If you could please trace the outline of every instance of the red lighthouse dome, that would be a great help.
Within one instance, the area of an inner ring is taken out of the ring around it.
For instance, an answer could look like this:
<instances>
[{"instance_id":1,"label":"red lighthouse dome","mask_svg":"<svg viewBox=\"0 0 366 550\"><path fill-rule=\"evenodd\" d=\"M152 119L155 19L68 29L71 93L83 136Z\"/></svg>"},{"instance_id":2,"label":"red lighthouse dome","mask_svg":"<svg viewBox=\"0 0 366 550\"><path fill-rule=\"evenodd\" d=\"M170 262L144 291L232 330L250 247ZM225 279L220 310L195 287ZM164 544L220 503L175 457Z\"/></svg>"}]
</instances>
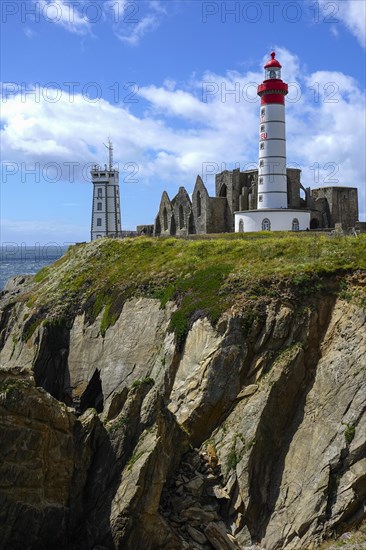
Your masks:
<instances>
[{"instance_id":1,"label":"red lighthouse dome","mask_svg":"<svg viewBox=\"0 0 366 550\"><path fill-rule=\"evenodd\" d=\"M274 51L269 55L271 55L271 59L268 61L264 67L265 69L270 68L277 67L275 68L279 68L283 67L281 65L275 57L275 53Z\"/></svg>"}]
</instances>

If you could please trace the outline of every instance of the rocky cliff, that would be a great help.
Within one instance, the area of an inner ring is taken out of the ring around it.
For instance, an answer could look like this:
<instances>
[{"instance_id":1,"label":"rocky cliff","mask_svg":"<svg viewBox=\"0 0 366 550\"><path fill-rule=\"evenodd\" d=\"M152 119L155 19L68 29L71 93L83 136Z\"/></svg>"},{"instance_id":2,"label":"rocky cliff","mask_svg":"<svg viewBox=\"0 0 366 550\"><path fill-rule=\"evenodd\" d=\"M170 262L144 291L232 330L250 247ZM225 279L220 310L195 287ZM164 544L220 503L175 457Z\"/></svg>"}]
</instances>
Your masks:
<instances>
[{"instance_id":1,"label":"rocky cliff","mask_svg":"<svg viewBox=\"0 0 366 550\"><path fill-rule=\"evenodd\" d=\"M0 327L1 356L0 385L1 438L0 457L0 548L9 549L152 549L244 549L256 543L267 550L317 548L321 542L359 527L365 519L366 473L366 274L362 263L340 270L338 265L308 277L267 273L253 286L243 274L243 266L228 269L220 280L215 270L215 282L210 282L206 256L202 267L204 292L179 267L179 280L170 265L166 274L127 292L127 275L120 286L102 279L103 301L97 291L86 292L94 283L90 272L78 287L66 288L66 281L78 279L89 253L100 257L102 275L110 243L88 245L34 278L18 278L2 293ZM148 240L141 240L139 255Z\"/></svg>"}]
</instances>

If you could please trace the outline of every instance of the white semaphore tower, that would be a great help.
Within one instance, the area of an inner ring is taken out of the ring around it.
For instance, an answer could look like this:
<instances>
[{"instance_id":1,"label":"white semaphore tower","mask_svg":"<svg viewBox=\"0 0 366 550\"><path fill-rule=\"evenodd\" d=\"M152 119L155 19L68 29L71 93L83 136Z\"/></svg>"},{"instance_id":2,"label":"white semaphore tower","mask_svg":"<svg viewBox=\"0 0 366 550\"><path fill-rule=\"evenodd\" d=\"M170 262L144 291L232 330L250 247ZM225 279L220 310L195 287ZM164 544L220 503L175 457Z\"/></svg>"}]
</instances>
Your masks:
<instances>
[{"instance_id":1,"label":"white semaphore tower","mask_svg":"<svg viewBox=\"0 0 366 550\"><path fill-rule=\"evenodd\" d=\"M257 195L257 209L244 211L235 213L235 232L246 232L266 230L306 230L310 223L310 212L305 210L288 209L286 161L285 97L288 92L288 86L281 78L281 65L275 57L275 52L271 52L271 58L265 65L265 79L258 87L258 94L261 98L260 111L259 148L258 180Z\"/></svg>"},{"instance_id":2,"label":"white semaphore tower","mask_svg":"<svg viewBox=\"0 0 366 550\"><path fill-rule=\"evenodd\" d=\"M105 165L104 170L96 164L91 171L93 187L92 219L91 223L91 241L105 237L116 238L121 236L121 220L120 207L119 184L119 171L113 168L113 145L109 139L106 146L109 151L109 166Z\"/></svg>"}]
</instances>

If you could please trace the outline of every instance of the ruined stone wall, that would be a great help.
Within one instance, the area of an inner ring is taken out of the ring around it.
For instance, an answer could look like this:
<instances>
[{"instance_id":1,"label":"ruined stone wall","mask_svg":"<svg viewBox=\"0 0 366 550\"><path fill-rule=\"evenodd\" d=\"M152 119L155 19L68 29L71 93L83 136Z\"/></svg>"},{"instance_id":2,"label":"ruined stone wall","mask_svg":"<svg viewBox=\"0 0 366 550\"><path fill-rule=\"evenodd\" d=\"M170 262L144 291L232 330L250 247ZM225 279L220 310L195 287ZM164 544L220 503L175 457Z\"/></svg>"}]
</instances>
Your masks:
<instances>
[{"instance_id":1,"label":"ruined stone wall","mask_svg":"<svg viewBox=\"0 0 366 550\"><path fill-rule=\"evenodd\" d=\"M325 198L329 206L330 218L330 227L334 227L335 223L341 223L344 228L354 227L358 219L358 195L357 188L343 187L322 187L324 188L313 189L311 193L315 200L321 198Z\"/></svg>"},{"instance_id":2,"label":"ruined stone wall","mask_svg":"<svg viewBox=\"0 0 366 550\"><path fill-rule=\"evenodd\" d=\"M207 233L223 233L232 231L228 222L228 218L232 219L228 208L227 201L223 198L215 197L217 198L209 198L208 204L207 221Z\"/></svg>"},{"instance_id":3,"label":"ruined stone wall","mask_svg":"<svg viewBox=\"0 0 366 550\"><path fill-rule=\"evenodd\" d=\"M327 228L331 227L331 217L328 202L325 197L319 197L313 201L313 204L311 214L310 228L313 229Z\"/></svg>"},{"instance_id":4,"label":"ruined stone wall","mask_svg":"<svg viewBox=\"0 0 366 550\"><path fill-rule=\"evenodd\" d=\"M156 217L154 227L154 236L164 236L175 235L176 229L176 225L171 202L167 193L164 190L160 204L159 211Z\"/></svg>"},{"instance_id":5,"label":"ruined stone wall","mask_svg":"<svg viewBox=\"0 0 366 550\"><path fill-rule=\"evenodd\" d=\"M258 169L240 172L240 168L232 171L226 170L216 175L215 182L215 189L216 197L210 197L202 180L198 175L191 200L184 187L180 187L172 202L164 191L154 228L154 236L171 235L184 236L195 233L200 234L228 232L234 231L234 212L245 210L257 209L258 180ZM310 190L304 188L301 182L301 170L293 168L287 168L288 207L298 209L308 208L312 210L311 221L311 228L333 228L336 223L341 223L344 228L354 228L358 218L358 199L357 188L341 187L327 187ZM300 196L302 189L305 197Z\"/></svg>"},{"instance_id":6,"label":"ruined stone wall","mask_svg":"<svg viewBox=\"0 0 366 550\"><path fill-rule=\"evenodd\" d=\"M301 204L300 197L300 188L302 187L300 181L301 170L288 168L287 171L287 181L288 203L288 208L300 208Z\"/></svg>"},{"instance_id":7,"label":"ruined stone wall","mask_svg":"<svg viewBox=\"0 0 366 550\"><path fill-rule=\"evenodd\" d=\"M176 229L175 235L180 236L185 236L191 234L195 232L193 216L192 209L192 204L188 194L184 187L180 187L178 193L172 201L172 211L175 219Z\"/></svg>"}]
</instances>

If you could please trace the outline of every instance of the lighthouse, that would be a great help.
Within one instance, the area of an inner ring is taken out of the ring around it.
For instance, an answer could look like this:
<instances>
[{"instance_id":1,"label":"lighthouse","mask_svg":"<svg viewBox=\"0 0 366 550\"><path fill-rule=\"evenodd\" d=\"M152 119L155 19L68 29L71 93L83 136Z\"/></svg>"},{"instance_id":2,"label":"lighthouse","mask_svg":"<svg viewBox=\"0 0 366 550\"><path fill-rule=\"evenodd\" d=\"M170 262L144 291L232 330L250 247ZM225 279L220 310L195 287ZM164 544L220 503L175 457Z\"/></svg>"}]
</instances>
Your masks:
<instances>
[{"instance_id":1,"label":"lighthouse","mask_svg":"<svg viewBox=\"0 0 366 550\"><path fill-rule=\"evenodd\" d=\"M93 187L92 219L91 224L91 241L101 238L106 237L116 238L121 236L121 221L120 206L119 183L119 171L113 168L113 145L109 139L107 147L109 154L109 165L104 165L104 169L95 164L91 172Z\"/></svg>"},{"instance_id":2,"label":"lighthouse","mask_svg":"<svg viewBox=\"0 0 366 550\"><path fill-rule=\"evenodd\" d=\"M272 52L270 61L264 66L265 72L265 80L258 87L258 94L261 98L260 107L259 150L258 175L258 188L257 209L287 208L286 145L285 116L285 97L288 92L288 85L281 80L281 65L275 57L275 52Z\"/></svg>"},{"instance_id":3,"label":"lighthouse","mask_svg":"<svg viewBox=\"0 0 366 550\"><path fill-rule=\"evenodd\" d=\"M256 209L243 211L235 213L235 232L246 232L266 230L290 230L295 231L308 229L310 224L310 210L297 210L288 208L286 153L285 97L288 92L288 85L281 79L281 72L282 66L276 58L275 52L270 53L271 58L264 66L264 80L258 87L257 93L260 99L258 172Z\"/></svg>"}]
</instances>

